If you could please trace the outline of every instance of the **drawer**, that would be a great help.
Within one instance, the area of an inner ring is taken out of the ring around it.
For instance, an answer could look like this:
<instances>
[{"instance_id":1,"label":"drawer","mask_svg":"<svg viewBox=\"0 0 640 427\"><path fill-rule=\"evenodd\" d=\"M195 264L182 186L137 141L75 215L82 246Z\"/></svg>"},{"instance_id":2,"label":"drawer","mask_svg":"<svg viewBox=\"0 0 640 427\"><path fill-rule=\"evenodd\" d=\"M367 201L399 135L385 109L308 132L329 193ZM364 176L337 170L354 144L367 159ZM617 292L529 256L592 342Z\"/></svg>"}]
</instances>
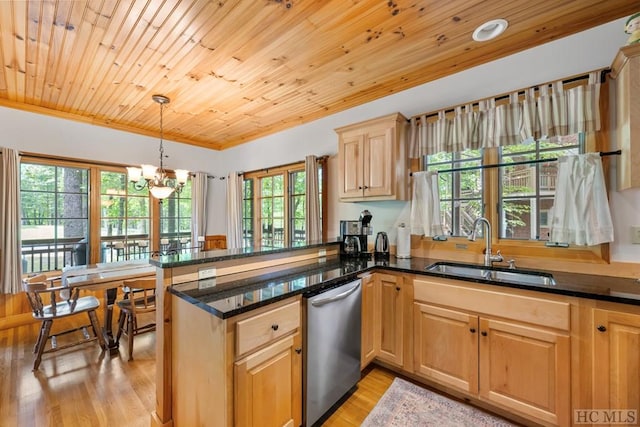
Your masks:
<instances>
[{"instance_id":1,"label":"drawer","mask_svg":"<svg viewBox=\"0 0 640 427\"><path fill-rule=\"evenodd\" d=\"M567 331L570 329L570 304L567 302L521 295L504 291L498 291L494 288L485 290L463 285L458 281L434 280L420 279L414 281L414 300L431 303L465 310L477 313L510 319Z\"/></svg>"},{"instance_id":2,"label":"drawer","mask_svg":"<svg viewBox=\"0 0 640 427\"><path fill-rule=\"evenodd\" d=\"M242 355L267 343L290 333L300 327L300 303L297 301L286 305L241 321L237 322L236 327L236 356Z\"/></svg>"}]
</instances>

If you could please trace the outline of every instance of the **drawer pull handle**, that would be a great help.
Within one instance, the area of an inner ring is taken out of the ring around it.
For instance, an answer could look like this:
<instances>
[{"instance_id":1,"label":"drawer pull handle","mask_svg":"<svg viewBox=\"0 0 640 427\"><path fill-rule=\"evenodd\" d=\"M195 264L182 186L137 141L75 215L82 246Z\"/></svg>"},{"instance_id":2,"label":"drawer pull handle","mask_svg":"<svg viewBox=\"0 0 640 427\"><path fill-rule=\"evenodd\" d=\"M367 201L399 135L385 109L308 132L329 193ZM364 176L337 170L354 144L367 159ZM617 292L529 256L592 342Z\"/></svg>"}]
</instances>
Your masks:
<instances>
[{"instance_id":1,"label":"drawer pull handle","mask_svg":"<svg viewBox=\"0 0 640 427\"><path fill-rule=\"evenodd\" d=\"M295 351L297 354L301 354L302 350L301 348L296 348Z\"/></svg>"},{"instance_id":2,"label":"drawer pull handle","mask_svg":"<svg viewBox=\"0 0 640 427\"><path fill-rule=\"evenodd\" d=\"M487 336L487 332L486 331L482 331L481 334L483 336Z\"/></svg>"},{"instance_id":3,"label":"drawer pull handle","mask_svg":"<svg viewBox=\"0 0 640 427\"><path fill-rule=\"evenodd\" d=\"M397 286L395 289L397 290L395 291L400 291L401 289L401 288Z\"/></svg>"},{"instance_id":4,"label":"drawer pull handle","mask_svg":"<svg viewBox=\"0 0 640 427\"><path fill-rule=\"evenodd\" d=\"M476 331L476 329L474 328L470 328L470 332L473 333L477 332Z\"/></svg>"},{"instance_id":5,"label":"drawer pull handle","mask_svg":"<svg viewBox=\"0 0 640 427\"><path fill-rule=\"evenodd\" d=\"M597 330L601 332L604 332L608 329L603 325L599 325L597 328Z\"/></svg>"},{"instance_id":6,"label":"drawer pull handle","mask_svg":"<svg viewBox=\"0 0 640 427\"><path fill-rule=\"evenodd\" d=\"M273 331L277 331L279 327L279 325L277 324L272 324L271 329L272 327Z\"/></svg>"}]
</instances>

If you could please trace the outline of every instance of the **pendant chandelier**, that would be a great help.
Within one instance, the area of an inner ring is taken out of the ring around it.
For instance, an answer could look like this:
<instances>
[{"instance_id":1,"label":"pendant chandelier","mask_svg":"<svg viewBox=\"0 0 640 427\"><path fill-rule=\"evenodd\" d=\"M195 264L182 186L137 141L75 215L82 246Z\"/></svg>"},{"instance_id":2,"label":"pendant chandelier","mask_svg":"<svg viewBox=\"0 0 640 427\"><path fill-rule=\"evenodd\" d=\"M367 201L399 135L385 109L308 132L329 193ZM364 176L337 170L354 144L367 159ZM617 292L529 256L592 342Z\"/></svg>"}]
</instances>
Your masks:
<instances>
[{"instance_id":1,"label":"pendant chandelier","mask_svg":"<svg viewBox=\"0 0 640 427\"><path fill-rule=\"evenodd\" d=\"M160 144L159 148L160 162L159 168L155 166L147 164L142 164L141 167L127 167L129 181L133 183L135 190L141 190L148 187L153 197L160 199L164 199L170 196L173 192L180 193L188 179L189 170L175 169L175 179L168 177L163 166L164 153L163 142L163 107L171 101L168 97L161 95L153 95L152 100L160 105Z\"/></svg>"}]
</instances>

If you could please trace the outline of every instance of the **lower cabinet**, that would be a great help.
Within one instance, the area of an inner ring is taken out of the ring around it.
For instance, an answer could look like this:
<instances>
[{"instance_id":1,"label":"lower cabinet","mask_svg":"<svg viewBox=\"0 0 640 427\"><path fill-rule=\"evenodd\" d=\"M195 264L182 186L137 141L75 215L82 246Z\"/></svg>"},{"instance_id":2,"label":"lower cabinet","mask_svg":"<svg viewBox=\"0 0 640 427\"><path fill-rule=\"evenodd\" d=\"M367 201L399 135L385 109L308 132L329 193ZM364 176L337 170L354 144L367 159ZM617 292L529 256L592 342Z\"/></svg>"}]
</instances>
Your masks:
<instances>
[{"instance_id":1,"label":"lower cabinet","mask_svg":"<svg viewBox=\"0 0 640 427\"><path fill-rule=\"evenodd\" d=\"M301 422L301 410L302 406L301 397L301 336L299 332L264 348L235 363L235 426L299 426Z\"/></svg>"},{"instance_id":2,"label":"lower cabinet","mask_svg":"<svg viewBox=\"0 0 640 427\"><path fill-rule=\"evenodd\" d=\"M633 421L628 423L633 425L639 423L640 409L640 314L607 309L593 309L593 373L594 377L593 394L594 403L592 408L616 410L622 410L619 414L621 418L614 421ZM624 410L636 410L635 414L628 413ZM633 416L633 420L626 417Z\"/></svg>"},{"instance_id":3,"label":"lower cabinet","mask_svg":"<svg viewBox=\"0 0 640 427\"><path fill-rule=\"evenodd\" d=\"M403 284L403 276L384 273L373 273L362 278L362 331L361 368L363 368L376 358L380 360L399 367L403 367L404 357L403 351L405 322L404 317L404 297L406 290Z\"/></svg>"},{"instance_id":4,"label":"lower cabinet","mask_svg":"<svg viewBox=\"0 0 640 427\"><path fill-rule=\"evenodd\" d=\"M171 403L173 426L206 426L225 427L256 426L265 427L300 426L302 422L302 320L301 297L297 296L226 319L222 319L179 297L172 296L172 375L171 379L172 393Z\"/></svg>"},{"instance_id":5,"label":"lower cabinet","mask_svg":"<svg viewBox=\"0 0 640 427\"><path fill-rule=\"evenodd\" d=\"M361 369L364 369L375 357L379 339L379 333L375 333L379 330L379 316L377 315L379 303L378 301L380 296L375 285L374 274L370 274L361 278L362 282L362 309L361 314L362 318L361 335Z\"/></svg>"},{"instance_id":6,"label":"lower cabinet","mask_svg":"<svg viewBox=\"0 0 640 427\"><path fill-rule=\"evenodd\" d=\"M414 372L418 375L541 423L551 425L570 425L570 389L571 385L569 319L568 304L499 292L492 292L459 286L430 283L423 289L417 280L413 285L416 298L413 309L414 351ZM542 325L519 322L519 315L532 321L539 315ZM562 332L548 326L547 321L555 323L568 330Z\"/></svg>"},{"instance_id":7,"label":"lower cabinet","mask_svg":"<svg viewBox=\"0 0 640 427\"><path fill-rule=\"evenodd\" d=\"M404 326L403 281L403 277L384 273L375 273L375 280L380 292L380 340L377 355L379 359L398 366L403 366L403 330Z\"/></svg>"},{"instance_id":8,"label":"lower cabinet","mask_svg":"<svg viewBox=\"0 0 640 427\"><path fill-rule=\"evenodd\" d=\"M299 300L263 312L259 312L246 318L239 317L234 326L236 338L234 372L234 400L235 426L260 427L300 426L302 421L302 364L301 309Z\"/></svg>"}]
</instances>

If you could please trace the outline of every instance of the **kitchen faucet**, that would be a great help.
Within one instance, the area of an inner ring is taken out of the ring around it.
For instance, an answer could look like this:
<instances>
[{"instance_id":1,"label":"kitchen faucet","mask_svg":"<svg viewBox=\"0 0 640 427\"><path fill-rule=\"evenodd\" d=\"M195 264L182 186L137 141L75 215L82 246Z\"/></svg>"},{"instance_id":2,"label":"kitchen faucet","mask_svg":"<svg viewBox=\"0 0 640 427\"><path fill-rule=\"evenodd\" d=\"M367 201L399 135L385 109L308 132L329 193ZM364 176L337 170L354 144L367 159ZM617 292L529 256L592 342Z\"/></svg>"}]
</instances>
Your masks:
<instances>
[{"instance_id":1,"label":"kitchen faucet","mask_svg":"<svg viewBox=\"0 0 640 427\"><path fill-rule=\"evenodd\" d=\"M485 249L484 266L492 266L492 263L497 262L502 262L503 258L499 249L496 254L497 255L492 255L491 238L491 225L487 219L483 217L479 217L473 221L472 230L467 239L471 241L476 241L476 232L478 223L481 223L485 225L484 235L485 243Z\"/></svg>"}]
</instances>

